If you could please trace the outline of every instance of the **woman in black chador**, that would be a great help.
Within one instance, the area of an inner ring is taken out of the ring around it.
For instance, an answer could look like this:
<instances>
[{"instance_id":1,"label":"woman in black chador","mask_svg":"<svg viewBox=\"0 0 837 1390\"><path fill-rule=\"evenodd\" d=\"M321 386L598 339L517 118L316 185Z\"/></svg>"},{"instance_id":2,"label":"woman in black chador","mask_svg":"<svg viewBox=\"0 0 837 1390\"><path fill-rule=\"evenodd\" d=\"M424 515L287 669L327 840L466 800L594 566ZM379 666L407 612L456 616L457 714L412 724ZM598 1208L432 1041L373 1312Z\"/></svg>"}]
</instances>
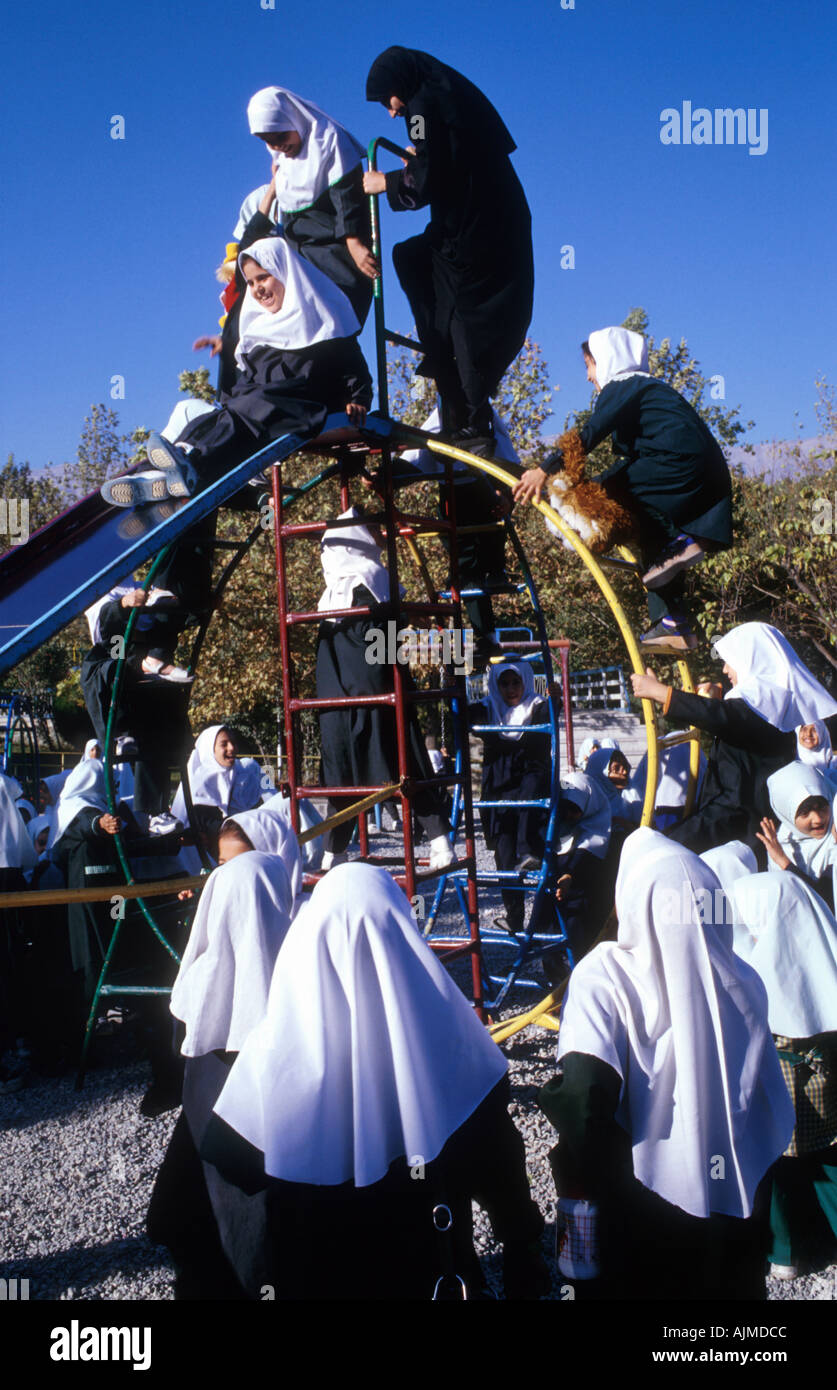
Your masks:
<instances>
[{"instance_id":1,"label":"woman in black chador","mask_svg":"<svg viewBox=\"0 0 837 1390\"><path fill-rule=\"evenodd\" d=\"M391 46L374 61L367 80L366 99L383 103L392 116L404 115L414 155L403 170L364 176L367 193L385 192L394 210L414 210L429 205L432 218L422 234L394 247L393 262L414 315L417 332L426 355L418 372L435 379L441 396L443 430L462 441L464 447L490 454L493 432L489 399L523 344L532 313L534 280L530 211L509 156L517 147L496 110L479 89L457 72L424 52Z\"/></svg>"}]
</instances>

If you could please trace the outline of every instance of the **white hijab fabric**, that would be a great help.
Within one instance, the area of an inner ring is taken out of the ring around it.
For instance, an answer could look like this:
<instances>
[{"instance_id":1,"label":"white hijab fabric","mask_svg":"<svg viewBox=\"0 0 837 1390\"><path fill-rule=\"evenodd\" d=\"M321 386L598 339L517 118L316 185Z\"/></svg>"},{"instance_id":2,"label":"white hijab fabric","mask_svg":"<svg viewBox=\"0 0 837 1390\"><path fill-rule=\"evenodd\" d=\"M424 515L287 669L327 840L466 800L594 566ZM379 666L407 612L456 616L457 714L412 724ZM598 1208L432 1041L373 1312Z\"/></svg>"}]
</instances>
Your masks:
<instances>
[{"instance_id":1,"label":"white hijab fabric","mask_svg":"<svg viewBox=\"0 0 837 1390\"><path fill-rule=\"evenodd\" d=\"M87 741L85 745L82 757L85 759L89 759L92 755L93 748L97 747L101 747L99 738L92 738Z\"/></svg>"},{"instance_id":2,"label":"white hijab fabric","mask_svg":"<svg viewBox=\"0 0 837 1390\"><path fill-rule=\"evenodd\" d=\"M661 749L659 761L659 777L654 807L677 807L685 805L686 795L689 780L690 744L684 743ZM647 754L644 753L631 780L631 785L644 801L647 775ZM700 750L696 794L699 793L706 766L706 758Z\"/></svg>"},{"instance_id":3,"label":"white hijab fabric","mask_svg":"<svg viewBox=\"0 0 837 1390\"><path fill-rule=\"evenodd\" d=\"M634 375L649 375L647 345L645 338L640 334L621 327L609 327L589 333L588 344L596 365L596 379L601 392L612 380L625 378Z\"/></svg>"},{"instance_id":4,"label":"white hijab fabric","mask_svg":"<svg viewBox=\"0 0 837 1390\"><path fill-rule=\"evenodd\" d=\"M715 928L702 924L698 897L720 889L716 876L693 854L646 827L633 832L624 845L616 888L618 940L596 946L574 969L562 1018L558 1056L578 1052L598 1057L619 1073L623 1082L617 1120L632 1138L634 1175L647 1188L688 1213L704 1219L714 1212L749 1217L757 1185L773 1161L784 1152L794 1127L794 1109L783 1080L768 1027L766 993L757 975L736 957Z\"/></svg>"},{"instance_id":5,"label":"white hijab fabric","mask_svg":"<svg viewBox=\"0 0 837 1390\"><path fill-rule=\"evenodd\" d=\"M769 1024L773 1033L793 1038L808 1038L823 1032L837 1031L837 922L819 895L793 874L760 873L738 881L733 888L736 921L734 950L757 971L767 990Z\"/></svg>"},{"instance_id":6,"label":"white hijab fabric","mask_svg":"<svg viewBox=\"0 0 837 1390\"><path fill-rule=\"evenodd\" d=\"M259 806L262 797L260 771L257 763L250 759L237 760L232 768L223 768L215 756L214 747L217 736L227 725L215 725L206 729L199 735L187 764L190 791L193 804L216 805L227 815ZM184 825L189 823L184 792L181 783L174 800L173 813Z\"/></svg>"},{"instance_id":7,"label":"white hijab fabric","mask_svg":"<svg viewBox=\"0 0 837 1390\"><path fill-rule=\"evenodd\" d=\"M100 618L103 607L131 592L139 586L132 576L128 576L125 580L121 581L105 594L94 602L90 607L85 610L85 616L87 620L92 644L96 645L102 641Z\"/></svg>"},{"instance_id":8,"label":"white hijab fabric","mask_svg":"<svg viewBox=\"0 0 837 1390\"><path fill-rule=\"evenodd\" d=\"M298 351L324 341L353 336L359 332L360 324L346 296L324 273L298 255L280 235L255 241L239 257L239 267L246 258L252 259L284 285L285 293L282 307L275 313L260 305L247 289L239 318L239 340L235 355L238 366L243 367L245 354L258 346L267 346L280 351Z\"/></svg>"},{"instance_id":9,"label":"white hijab fabric","mask_svg":"<svg viewBox=\"0 0 837 1390\"><path fill-rule=\"evenodd\" d=\"M617 787L608 776L608 769L616 753L622 753L616 745L603 745L589 755L586 764L586 774L603 792L608 798L612 817L620 817L637 823L641 819L642 807L642 799L638 791L630 784L630 766L628 762L629 774L629 782L624 790ZM628 761L625 755L621 754L624 759Z\"/></svg>"},{"instance_id":10,"label":"white hijab fabric","mask_svg":"<svg viewBox=\"0 0 837 1390\"><path fill-rule=\"evenodd\" d=\"M265 1173L288 1181L330 1186L352 1181L359 1188L377 1183L399 1156L429 1163L507 1072L507 1062L454 982L419 935L404 893L383 869L357 864L335 868L318 885L290 928L272 984L266 1017L248 1040L216 1105L216 1113L265 1155Z\"/></svg>"},{"instance_id":11,"label":"white hijab fabric","mask_svg":"<svg viewBox=\"0 0 837 1390\"><path fill-rule=\"evenodd\" d=\"M263 854L278 856L283 861L292 889L295 901L302 889L302 857L289 818L280 805L275 804L278 798L272 799L255 809L237 813L229 818L245 833L256 851Z\"/></svg>"},{"instance_id":12,"label":"white hijab fabric","mask_svg":"<svg viewBox=\"0 0 837 1390\"><path fill-rule=\"evenodd\" d=\"M780 821L778 838L788 856L797 867L819 879L837 860L837 847L832 834L834 822L832 807L833 788L817 768L793 762L771 775L766 781L771 804ZM802 833L795 825L795 817L800 805L811 796L825 799L829 807L830 817L826 834L818 839ZM768 868L781 872L771 859Z\"/></svg>"},{"instance_id":13,"label":"white hijab fabric","mask_svg":"<svg viewBox=\"0 0 837 1390\"><path fill-rule=\"evenodd\" d=\"M275 151L275 186L278 205L282 211L297 211L312 205L325 190L358 166L365 154L363 146L342 126L313 104L280 87L271 87L259 90L248 103L247 114L251 134L256 135L294 131L303 139L299 155L292 158Z\"/></svg>"},{"instance_id":14,"label":"white hijab fabric","mask_svg":"<svg viewBox=\"0 0 837 1390\"><path fill-rule=\"evenodd\" d=\"M33 867L37 860L38 856L26 825L17 807L12 784L14 780L0 772L0 868L10 868L27 869Z\"/></svg>"},{"instance_id":15,"label":"white hijab fabric","mask_svg":"<svg viewBox=\"0 0 837 1390\"><path fill-rule=\"evenodd\" d=\"M781 731L787 732L799 726L837 713L837 703L802 662L781 632L766 623L753 622L740 625L715 642L714 648L720 659L737 673L738 684L725 695L725 699L741 698L755 711Z\"/></svg>"},{"instance_id":16,"label":"white hijab fabric","mask_svg":"<svg viewBox=\"0 0 837 1390\"><path fill-rule=\"evenodd\" d=\"M241 206L237 222L233 232L233 241L239 242L245 231L250 221L259 209L263 197L271 185L265 184L253 190L244 200Z\"/></svg>"},{"instance_id":17,"label":"white hijab fabric","mask_svg":"<svg viewBox=\"0 0 837 1390\"><path fill-rule=\"evenodd\" d=\"M489 666L487 701L492 725L504 725L509 730L498 736L509 741L518 741L524 736L519 731L520 727L529 724L535 707L545 698L537 693L534 686L534 675L529 661L503 659ZM510 706L506 703L499 688L499 678L505 671L513 671L519 675L523 683L523 695L518 705Z\"/></svg>"},{"instance_id":18,"label":"white hijab fabric","mask_svg":"<svg viewBox=\"0 0 837 1390\"><path fill-rule=\"evenodd\" d=\"M323 854L323 838L319 836L307 841L304 845L299 846L304 870L314 873L320 871ZM323 819L310 801L303 799L299 801L299 821L301 833L323 823ZM265 802L263 806L277 809L286 819L289 828L293 833L293 823L291 818L290 799L278 792Z\"/></svg>"},{"instance_id":19,"label":"white hijab fabric","mask_svg":"<svg viewBox=\"0 0 837 1390\"><path fill-rule=\"evenodd\" d=\"M380 560L381 548L369 529L363 523L350 527L333 527L324 532L320 543L321 561L326 587L318 602L318 611L340 610L353 607L352 595L355 588L363 584L379 603L387 602L390 592L389 573ZM351 507L337 519L360 517L357 508Z\"/></svg>"},{"instance_id":20,"label":"white hijab fabric","mask_svg":"<svg viewBox=\"0 0 837 1390\"><path fill-rule=\"evenodd\" d=\"M426 476L445 475L445 460L425 447L404 451L401 456L404 461L411 464ZM520 458L512 442L505 424L497 412L492 407L492 415L495 443L493 456L496 460L520 463ZM438 406L434 408L420 427L423 431L436 434L442 429ZM453 473L466 473L470 471L467 465L455 459L452 465Z\"/></svg>"},{"instance_id":21,"label":"white hijab fabric","mask_svg":"<svg viewBox=\"0 0 837 1390\"><path fill-rule=\"evenodd\" d=\"M293 896L285 866L278 856L248 851L212 872L203 890L171 997L170 1011L187 1026L181 1054L188 1057L204 1056L217 1049L237 1053L265 1014L273 969L291 920Z\"/></svg>"},{"instance_id":22,"label":"white hijab fabric","mask_svg":"<svg viewBox=\"0 0 837 1390\"><path fill-rule=\"evenodd\" d=\"M830 735L826 724L821 720L808 721L813 724L818 734L819 743L817 749L810 749L801 744L800 737L801 725L796 729L797 739L797 759L804 764L817 767L824 775L828 775L832 765L833 752Z\"/></svg>"},{"instance_id":23,"label":"white hijab fabric","mask_svg":"<svg viewBox=\"0 0 837 1390\"><path fill-rule=\"evenodd\" d=\"M732 904L734 884L742 878L757 874L758 866L756 857L752 849L743 842L735 840L710 849L699 856L717 877L728 900Z\"/></svg>"},{"instance_id":24,"label":"white hijab fabric","mask_svg":"<svg viewBox=\"0 0 837 1390\"><path fill-rule=\"evenodd\" d=\"M104 814L108 809L103 763L98 759L84 758L72 770L66 781L57 805L51 843L57 841L81 810L90 807Z\"/></svg>"},{"instance_id":25,"label":"white hijab fabric","mask_svg":"<svg viewBox=\"0 0 837 1390\"><path fill-rule=\"evenodd\" d=\"M612 816L609 800L600 786L582 772L572 772L561 778L560 799L570 801L581 809L582 817L559 842L559 853L564 854L573 849L586 850L597 858L605 859L610 841Z\"/></svg>"},{"instance_id":26,"label":"white hijab fabric","mask_svg":"<svg viewBox=\"0 0 837 1390\"><path fill-rule=\"evenodd\" d=\"M35 845L38 836L44 829L51 830L52 820L46 815L37 815L31 819L26 828L28 832L33 845Z\"/></svg>"}]
</instances>

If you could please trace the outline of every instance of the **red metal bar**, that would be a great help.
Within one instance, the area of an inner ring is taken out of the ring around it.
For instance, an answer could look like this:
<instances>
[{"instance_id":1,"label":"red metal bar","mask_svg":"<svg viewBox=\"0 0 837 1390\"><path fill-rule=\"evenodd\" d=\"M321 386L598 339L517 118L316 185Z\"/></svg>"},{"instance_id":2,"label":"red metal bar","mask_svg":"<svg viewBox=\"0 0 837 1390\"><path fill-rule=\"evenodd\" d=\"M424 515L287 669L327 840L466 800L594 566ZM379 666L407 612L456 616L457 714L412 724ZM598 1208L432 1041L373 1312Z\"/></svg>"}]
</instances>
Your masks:
<instances>
[{"instance_id":1,"label":"red metal bar","mask_svg":"<svg viewBox=\"0 0 837 1390\"><path fill-rule=\"evenodd\" d=\"M282 619L287 610L287 588L286 561L282 522L282 474L281 463L276 463L272 471L274 526L280 645L282 666L283 714L287 779L293 791L298 781L294 724L291 706L292 698L292 668L289 644L289 629ZM295 834L300 834L299 809L296 798L292 795L290 799L291 819Z\"/></svg>"},{"instance_id":2,"label":"red metal bar","mask_svg":"<svg viewBox=\"0 0 837 1390\"><path fill-rule=\"evenodd\" d=\"M360 606L352 609L327 610L313 610L298 612L288 612L285 616L285 622L290 626L302 623L319 622L327 618L357 617L379 615L380 609L367 606ZM446 601L437 603L405 602L401 608L401 613L406 616L456 616L456 607L451 603ZM381 621L388 621L385 617Z\"/></svg>"}]
</instances>

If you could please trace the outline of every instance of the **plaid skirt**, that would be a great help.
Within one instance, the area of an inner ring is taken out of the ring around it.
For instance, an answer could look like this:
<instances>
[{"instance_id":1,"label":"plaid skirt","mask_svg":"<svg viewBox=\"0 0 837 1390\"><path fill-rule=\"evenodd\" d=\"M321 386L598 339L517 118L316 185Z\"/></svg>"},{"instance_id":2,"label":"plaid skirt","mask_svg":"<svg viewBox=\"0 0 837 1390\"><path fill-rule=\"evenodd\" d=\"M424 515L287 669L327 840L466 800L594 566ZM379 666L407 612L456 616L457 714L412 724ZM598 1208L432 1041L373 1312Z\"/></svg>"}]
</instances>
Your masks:
<instances>
[{"instance_id":1,"label":"plaid skirt","mask_svg":"<svg viewBox=\"0 0 837 1390\"><path fill-rule=\"evenodd\" d=\"M796 1121L793 1136L784 1156L797 1157L817 1152L837 1144L837 1033L827 1033L804 1039L795 1039L774 1035L780 1066L794 1106Z\"/></svg>"}]
</instances>

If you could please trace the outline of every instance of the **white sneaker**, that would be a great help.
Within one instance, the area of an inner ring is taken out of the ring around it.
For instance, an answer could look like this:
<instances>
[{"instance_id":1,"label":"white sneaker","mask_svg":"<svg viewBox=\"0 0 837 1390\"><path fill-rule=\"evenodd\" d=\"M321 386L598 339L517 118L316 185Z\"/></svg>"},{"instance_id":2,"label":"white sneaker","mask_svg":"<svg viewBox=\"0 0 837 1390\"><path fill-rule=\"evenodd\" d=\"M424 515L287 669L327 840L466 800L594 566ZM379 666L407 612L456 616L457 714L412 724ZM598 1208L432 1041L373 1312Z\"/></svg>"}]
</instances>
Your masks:
<instances>
[{"instance_id":1,"label":"white sneaker","mask_svg":"<svg viewBox=\"0 0 837 1390\"><path fill-rule=\"evenodd\" d=\"M327 872L334 867L347 862L348 858L347 851L335 853L328 851L323 852L321 867L322 872Z\"/></svg>"},{"instance_id":2,"label":"white sneaker","mask_svg":"<svg viewBox=\"0 0 837 1390\"><path fill-rule=\"evenodd\" d=\"M164 835L183 828L181 821L176 818L173 814L167 813L160 813L149 818L148 829L148 833L156 835Z\"/></svg>"},{"instance_id":3,"label":"white sneaker","mask_svg":"<svg viewBox=\"0 0 837 1390\"><path fill-rule=\"evenodd\" d=\"M440 835L430 840L430 853L429 866L430 870L440 869L456 862L456 854L446 835Z\"/></svg>"},{"instance_id":4,"label":"white sneaker","mask_svg":"<svg viewBox=\"0 0 837 1390\"><path fill-rule=\"evenodd\" d=\"M769 1267L769 1276L781 1280L788 1280L797 1279L799 1272L797 1266L791 1265L784 1265L771 1263Z\"/></svg>"},{"instance_id":5,"label":"white sneaker","mask_svg":"<svg viewBox=\"0 0 837 1390\"><path fill-rule=\"evenodd\" d=\"M164 664L162 660L147 655L142 662L142 670L145 674L157 676L161 679L176 683L189 683L195 678L183 668L169 664Z\"/></svg>"}]
</instances>

